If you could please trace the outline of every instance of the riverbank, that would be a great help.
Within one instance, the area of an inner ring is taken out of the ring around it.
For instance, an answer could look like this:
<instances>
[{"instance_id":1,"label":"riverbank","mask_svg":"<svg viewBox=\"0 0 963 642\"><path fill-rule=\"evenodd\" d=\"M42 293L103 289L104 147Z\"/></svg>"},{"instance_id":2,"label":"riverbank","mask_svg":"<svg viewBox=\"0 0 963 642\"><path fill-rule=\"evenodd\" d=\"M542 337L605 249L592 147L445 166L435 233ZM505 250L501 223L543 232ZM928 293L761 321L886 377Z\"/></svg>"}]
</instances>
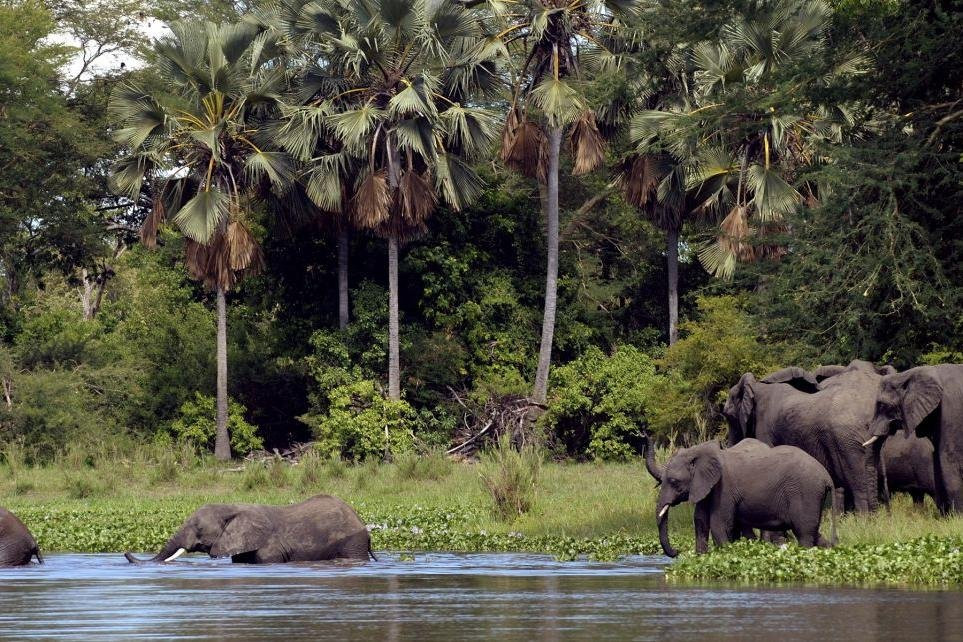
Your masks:
<instances>
[{"instance_id":1,"label":"riverbank","mask_svg":"<svg viewBox=\"0 0 963 642\"><path fill-rule=\"evenodd\" d=\"M544 464L532 511L510 522L495 518L489 495L481 483L478 466L431 458L393 464L350 466L334 461L295 467L281 461L270 465L224 466L197 460L126 461L121 458L88 465L35 468L20 466L0 476L0 503L17 513L34 532L43 550L84 552L155 551L198 505L213 502L289 503L320 492L337 495L352 504L371 527L375 550L523 551L546 552L566 561L581 556L610 561L629 554L660 554L654 516L655 489L641 464ZM721 580L745 582L801 581L811 583L934 585L963 584L963 518L939 519L930 501L920 510L904 497L897 497L890 511L867 517L845 516L839 521L839 546L831 551L781 550L767 544L743 543L700 557L684 554L666 573L673 580ZM692 548L691 508L682 505L671 513L672 541L684 551Z\"/></svg>"}]
</instances>

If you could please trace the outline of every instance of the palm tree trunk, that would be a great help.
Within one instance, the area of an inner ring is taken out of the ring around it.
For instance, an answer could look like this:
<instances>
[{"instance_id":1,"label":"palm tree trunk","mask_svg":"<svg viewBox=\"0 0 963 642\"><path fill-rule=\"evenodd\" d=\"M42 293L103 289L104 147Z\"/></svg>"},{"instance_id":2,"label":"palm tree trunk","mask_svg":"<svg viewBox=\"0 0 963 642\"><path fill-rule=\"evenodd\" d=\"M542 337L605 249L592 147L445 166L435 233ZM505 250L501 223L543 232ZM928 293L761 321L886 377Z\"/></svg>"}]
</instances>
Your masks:
<instances>
[{"instance_id":1,"label":"palm tree trunk","mask_svg":"<svg viewBox=\"0 0 963 642\"><path fill-rule=\"evenodd\" d=\"M673 345L678 339L678 245L679 231L678 227L672 227L667 230L667 254L668 300L669 328L669 345Z\"/></svg>"},{"instance_id":2,"label":"palm tree trunk","mask_svg":"<svg viewBox=\"0 0 963 642\"><path fill-rule=\"evenodd\" d=\"M388 395L391 400L400 400L399 332L398 291L398 238L396 233L392 232L388 239L389 321L389 372Z\"/></svg>"},{"instance_id":3,"label":"palm tree trunk","mask_svg":"<svg viewBox=\"0 0 963 642\"><path fill-rule=\"evenodd\" d=\"M339 328L343 330L347 327L349 320L348 270L349 233L347 227L342 227L338 233L337 249L338 257L338 284L339 306Z\"/></svg>"},{"instance_id":4,"label":"palm tree trunk","mask_svg":"<svg viewBox=\"0 0 963 642\"><path fill-rule=\"evenodd\" d=\"M547 177L547 194L545 211L547 223L547 265L543 322L537 370L532 399L539 404L544 404L547 398L548 379L551 357L556 313L557 295L559 229L559 160L562 131L562 127L552 127L549 132L549 159Z\"/></svg>"},{"instance_id":5,"label":"palm tree trunk","mask_svg":"<svg viewBox=\"0 0 963 642\"><path fill-rule=\"evenodd\" d=\"M227 338L226 305L225 290L218 285L216 293L217 309L217 335L216 339L217 349L216 420L215 458L219 460L230 460L231 454L228 427L227 367Z\"/></svg>"}]
</instances>

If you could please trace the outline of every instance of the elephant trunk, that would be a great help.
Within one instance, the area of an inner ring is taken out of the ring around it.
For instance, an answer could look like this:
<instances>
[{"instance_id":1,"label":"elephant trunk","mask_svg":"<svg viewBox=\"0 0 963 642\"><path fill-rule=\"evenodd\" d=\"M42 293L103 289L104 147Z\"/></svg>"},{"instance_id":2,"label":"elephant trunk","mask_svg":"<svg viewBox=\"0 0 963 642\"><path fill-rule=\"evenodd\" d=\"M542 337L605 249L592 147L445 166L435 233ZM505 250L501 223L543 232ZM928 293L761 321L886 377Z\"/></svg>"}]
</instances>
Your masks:
<instances>
[{"instance_id":1,"label":"elephant trunk","mask_svg":"<svg viewBox=\"0 0 963 642\"><path fill-rule=\"evenodd\" d=\"M646 467L649 473L657 482L661 483L662 479L663 471L656 462L655 457L655 450L654 446L647 436L644 447L644 458Z\"/></svg>"},{"instance_id":2,"label":"elephant trunk","mask_svg":"<svg viewBox=\"0 0 963 642\"><path fill-rule=\"evenodd\" d=\"M673 558L678 555L678 551L671 546L668 534L668 521L669 505L665 504L660 509L657 515L658 528L661 547L666 555Z\"/></svg>"},{"instance_id":3,"label":"elephant trunk","mask_svg":"<svg viewBox=\"0 0 963 642\"><path fill-rule=\"evenodd\" d=\"M129 552L125 553L125 558L131 563L137 564L146 563L159 563L174 559L181 554L179 551L185 550L181 543L180 532L171 537L162 549L154 557L147 559L139 559Z\"/></svg>"}]
</instances>

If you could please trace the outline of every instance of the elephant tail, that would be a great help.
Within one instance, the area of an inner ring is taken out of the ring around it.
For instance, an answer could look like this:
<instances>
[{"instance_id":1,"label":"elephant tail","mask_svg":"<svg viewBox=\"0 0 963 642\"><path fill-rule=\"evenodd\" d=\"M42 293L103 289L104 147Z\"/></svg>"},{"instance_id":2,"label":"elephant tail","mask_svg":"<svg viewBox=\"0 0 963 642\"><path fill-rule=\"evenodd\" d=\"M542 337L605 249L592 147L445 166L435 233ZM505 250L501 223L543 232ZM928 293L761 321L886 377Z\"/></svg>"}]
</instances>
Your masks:
<instances>
[{"instance_id":1,"label":"elephant tail","mask_svg":"<svg viewBox=\"0 0 963 642\"><path fill-rule=\"evenodd\" d=\"M372 549L371 547L370 540L369 538L368 547L368 554L371 558L374 561L378 561L377 557L374 554Z\"/></svg>"},{"instance_id":2,"label":"elephant tail","mask_svg":"<svg viewBox=\"0 0 963 642\"><path fill-rule=\"evenodd\" d=\"M831 507L831 545L835 546L838 540L837 533L837 519L839 514L835 489L832 483L830 483L827 490L830 497Z\"/></svg>"},{"instance_id":3,"label":"elephant tail","mask_svg":"<svg viewBox=\"0 0 963 642\"><path fill-rule=\"evenodd\" d=\"M37 560L39 564L44 564L44 560L41 554L41 552L38 546L35 546L32 552L32 555L36 556Z\"/></svg>"}]
</instances>

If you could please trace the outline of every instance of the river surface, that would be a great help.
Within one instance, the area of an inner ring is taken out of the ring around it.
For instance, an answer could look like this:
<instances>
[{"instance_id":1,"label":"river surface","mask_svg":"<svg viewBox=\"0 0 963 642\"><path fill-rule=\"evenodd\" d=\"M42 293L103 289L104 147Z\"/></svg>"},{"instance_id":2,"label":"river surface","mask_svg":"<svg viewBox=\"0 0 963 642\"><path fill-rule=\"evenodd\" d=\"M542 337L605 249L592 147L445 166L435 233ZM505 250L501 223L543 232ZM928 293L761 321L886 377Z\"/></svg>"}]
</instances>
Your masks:
<instances>
[{"instance_id":1,"label":"river surface","mask_svg":"<svg viewBox=\"0 0 963 642\"><path fill-rule=\"evenodd\" d=\"M120 555L50 554L44 566L0 570L0 639L42 638L64 640L147 639L281 639L438 640L477 639L521 640L616 639L759 639L862 640L866 639L963 640L963 592L806 588L756 588L665 584L663 573L666 557L630 557L617 563L557 562L549 556L522 554L415 554L414 561L383 552L379 561L366 564L327 563L250 566L193 556L165 565L130 566Z\"/></svg>"}]
</instances>

